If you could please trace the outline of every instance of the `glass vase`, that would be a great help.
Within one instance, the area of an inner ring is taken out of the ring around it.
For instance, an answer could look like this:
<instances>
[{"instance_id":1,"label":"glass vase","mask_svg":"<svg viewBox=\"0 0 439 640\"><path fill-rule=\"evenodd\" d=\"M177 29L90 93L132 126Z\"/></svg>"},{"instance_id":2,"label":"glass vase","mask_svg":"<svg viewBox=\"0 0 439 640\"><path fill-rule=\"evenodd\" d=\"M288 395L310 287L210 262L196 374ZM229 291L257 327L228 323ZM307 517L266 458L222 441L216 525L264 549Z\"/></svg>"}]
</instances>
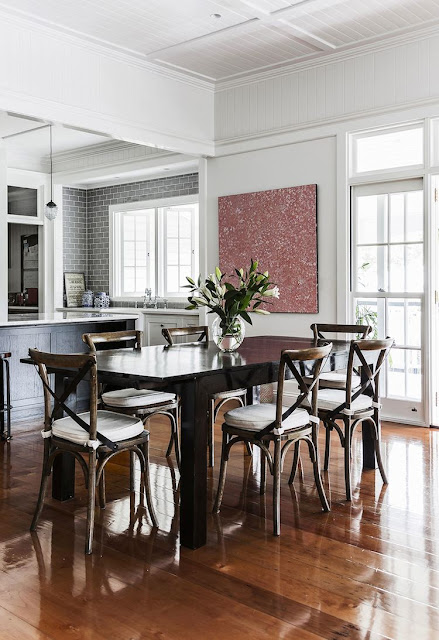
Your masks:
<instances>
[{"instance_id":1,"label":"glass vase","mask_svg":"<svg viewBox=\"0 0 439 640\"><path fill-rule=\"evenodd\" d=\"M213 322L212 327L212 339L220 350L224 352L232 352L239 348L243 341L245 336L245 325L243 320L238 316L231 318L224 323L218 315Z\"/></svg>"}]
</instances>

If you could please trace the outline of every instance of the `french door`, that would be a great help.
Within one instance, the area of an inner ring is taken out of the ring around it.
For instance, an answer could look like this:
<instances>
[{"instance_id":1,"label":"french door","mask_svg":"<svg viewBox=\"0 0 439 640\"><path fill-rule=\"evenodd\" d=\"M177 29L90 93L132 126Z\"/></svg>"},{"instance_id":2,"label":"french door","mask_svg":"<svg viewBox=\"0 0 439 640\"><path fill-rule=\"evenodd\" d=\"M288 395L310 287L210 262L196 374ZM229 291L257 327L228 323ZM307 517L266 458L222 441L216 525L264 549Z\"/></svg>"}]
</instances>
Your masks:
<instances>
[{"instance_id":1,"label":"french door","mask_svg":"<svg viewBox=\"0 0 439 640\"><path fill-rule=\"evenodd\" d=\"M374 337L391 336L396 340L381 380L383 417L411 424L425 424L428 419L424 414L425 392L424 373L425 369L424 344L425 283L424 208L423 180L417 179L354 186L352 190L352 267L351 271L352 315L357 322L372 325Z\"/></svg>"}]
</instances>

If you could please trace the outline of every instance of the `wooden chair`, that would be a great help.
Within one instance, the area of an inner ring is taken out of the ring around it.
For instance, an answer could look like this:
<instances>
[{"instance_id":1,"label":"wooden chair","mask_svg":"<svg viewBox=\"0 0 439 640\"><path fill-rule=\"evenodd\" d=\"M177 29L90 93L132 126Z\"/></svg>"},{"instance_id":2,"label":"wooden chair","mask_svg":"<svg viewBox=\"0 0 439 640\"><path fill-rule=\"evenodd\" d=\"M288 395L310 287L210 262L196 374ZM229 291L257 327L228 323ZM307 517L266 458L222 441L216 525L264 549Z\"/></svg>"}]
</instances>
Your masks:
<instances>
[{"instance_id":1,"label":"wooden chair","mask_svg":"<svg viewBox=\"0 0 439 640\"><path fill-rule=\"evenodd\" d=\"M320 390L318 402L319 410L318 414L326 428L324 470L328 470L330 453L330 445L331 431L334 430L338 433L344 452L346 499L351 501L351 445L354 432L358 424L368 424L372 433L378 465L384 485L388 483L382 460L381 449L380 401L379 388L380 374L394 341L390 337L382 340L369 339L353 340L351 344L348 362L346 385L344 389L328 388ZM359 387L356 378L356 366L361 366L363 379ZM343 421L343 428L338 425L336 420ZM375 360L375 365L368 364L367 360Z\"/></svg>"},{"instance_id":2,"label":"wooden chair","mask_svg":"<svg viewBox=\"0 0 439 640\"><path fill-rule=\"evenodd\" d=\"M313 323L310 328L313 332L315 341L322 340L327 340L334 339L334 336L329 336L326 334L347 334L354 335L359 339L366 339L372 331L372 327L368 325L350 325ZM346 371L329 371L321 374L319 384L319 389L327 388L346 389ZM359 371L355 371L352 380L354 387L359 387L361 380L361 375Z\"/></svg>"},{"instance_id":3,"label":"wooden chair","mask_svg":"<svg viewBox=\"0 0 439 640\"><path fill-rule=\"evenodd\" d=\"M101 392L101 400L104 408L115 411L140 417L145 425L151 417L158 415L164 415L169 418L171 425L171 435L166 453L166 457L170 456L173 444L178 467L180 468L180 449L178 428L180 408L179 398L175 394L161 391L130 388L125 388L120 390L106 391ZM134 330L98 333L89 333L82 336L83 341L87 344L92 352L96 352L96 345L109 345L115 343L125 343L134 341L133 349L141 349L142 338L143 332ZM134 462L134 455L131 460Z\"/></svg>"},{"instance_id":4,"label":"wooden chair","mask_svg":"<svg viewBox=\"0 0 439 640\"><path fill-rule=\"evenodd\" d=\"M261 452L261 494L266 492L266 462L273 477L273 527L275 536L280 535L280 485L282 468L287 452L291 445L295 446L293 467L297 463L300 441L306 441L313 467L315 481L323 511L330 511L320 476L317 441L319 420L317 413L318 381L323 360L330 354L332 343L319 347L297 350L282 350L278 379L277 399L276 404L264 404L252 405L234 409L226 413L224 419L221 464L218 488L213 510L214 514L220 510L226 477L226 470L231 448L236 442L247 442L260 448ZM291 372L299 385L300 393L293 405L287 408L283 404L285 374L287 370ZM312 365L312 382L308 385L301 372L301 367L306 361L308 370ZM305 398L310 398L310 411L300 406ZM270 442L274 442L274 454L269 450Z\"/></svg>"},{"instance_id":5,"label":"wooden chair","mask_svg":"<svg viewBox=\"0 0 439 640\"><path fill-rule=\"evenodd\" d=\"M208 463L210 467L214 467L214 428L217 417L220 410L226 403L232 400L237 400L241 406L246 406L246 389L239 389L230 391L216 393L212 395L210 399L209 418L208 447L209 456L208 457ZM175 342L175 338L183 337L198 336L194 344L207 344L209 340L209 330L208 326L193 326L195 327L173 328L162 328L162 334L169 346L174 346ZM248 454L252 455L251 447L247 446Z\"/></svg>"},{"instance_id":6,"label":"wooden chair","mask_svg":"<svg viewBox=\"0 0 439 640\"><path fill-rule=\"evenodd\" d=\"M37 504L30 531L35 530L42 510L48 481L55 457L59 454L65 452L72 454L81 465L88 491L87 522L85 550L87 554L92 553L96 487L99 487L100 507L105 508L104 469L108 461L119 452L130 451L139 457L149 512L153 525L157 527L157 520L151 498L149 474L149 432L145 429L142 421L135 417L97 409L98 390L96 354L65 355L40 352L36 349L30 349L29 354L36 365L43 384L45 407L44 429L42 433L44 440L44 456L40 490ZM69 396L75 392L78 385L88 374L89 378L90 402L89 411L78 414L66 404ZM47 368L52 366L72 371L72 379L59 397L51 388ZM63 418L56 418L63 411L68 415ZM130 486L134 483L131 477Z\"/></svg>"}]
</instances>

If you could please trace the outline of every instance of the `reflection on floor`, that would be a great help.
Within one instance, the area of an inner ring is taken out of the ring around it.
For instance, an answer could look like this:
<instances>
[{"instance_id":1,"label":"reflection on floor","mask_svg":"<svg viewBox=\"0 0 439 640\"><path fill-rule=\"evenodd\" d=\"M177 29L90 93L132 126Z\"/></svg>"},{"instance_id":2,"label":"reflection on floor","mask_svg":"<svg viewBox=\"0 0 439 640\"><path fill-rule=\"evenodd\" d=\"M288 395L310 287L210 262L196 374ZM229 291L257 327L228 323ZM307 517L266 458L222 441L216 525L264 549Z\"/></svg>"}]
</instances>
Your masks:
<instances>
[{"instance_id":1,"label":"reflection on floor","mask_svg":"<svg viewBox=\"0 0 439 640\"><path fill-rule=\"evenodd\" d=\"M84 556L85 493L78 468L76 499L62 504L48 499L36 535L27 532L37 497L43 443L36 424L32 432L16 429L11 444L0 444L1 481L0 490L0 636L2 640L86 638L107 640L176 639L294 638L307 640L348 638L373 640L380 638L430 640L439 638L439 431L385 425L383 429L384 449L390 484L383 488L378 471L361 473L361 435L356 436L353 454L353 503L345 503L341 448L334 442L330 476L325 473L325 487L331 499L332 512L322 513L306 455L302 474L290 490L287 483L292 453L287 458L282 485L281 538L272 537L270 479L266 498L259 496L259 457L248 458L238 446L232 451L221 516L209 516L208 546L196 551L178 548L178 506L179 478L175 463L163 457L169 437L166 424L158 419L151 425L152 488L161 529L152 530L137 493L129 496L128 459L119 456L107 471L107 510L96 510L94 555ZM209 473L209 500L216 485L221 432L216 428L217 460L214 471Z\"/></svg>"}]
</instances>

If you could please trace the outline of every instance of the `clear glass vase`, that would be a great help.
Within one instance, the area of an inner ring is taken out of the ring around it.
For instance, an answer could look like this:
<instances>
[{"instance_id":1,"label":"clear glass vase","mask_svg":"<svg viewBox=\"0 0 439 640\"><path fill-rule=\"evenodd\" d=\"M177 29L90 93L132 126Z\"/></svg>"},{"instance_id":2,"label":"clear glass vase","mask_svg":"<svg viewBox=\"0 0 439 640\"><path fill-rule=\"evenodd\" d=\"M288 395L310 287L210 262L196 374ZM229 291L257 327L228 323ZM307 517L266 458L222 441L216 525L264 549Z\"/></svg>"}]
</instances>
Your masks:
<instances>
[{"instance_id":1,"label":"clear glass vase","mask_svg":"<svg viewBox=\"0 0 439 640\"><path fill-rule=\"evenodd\" d=\"M245 325L243 320L238 316L234 317L227 321L226 326L221 326L221 319L218 315L213 322L212 327L212 336L213 340L219 349L224 352L232 352L239 348L243 341L245 336Z\"/></svg>"}]
</instances>

